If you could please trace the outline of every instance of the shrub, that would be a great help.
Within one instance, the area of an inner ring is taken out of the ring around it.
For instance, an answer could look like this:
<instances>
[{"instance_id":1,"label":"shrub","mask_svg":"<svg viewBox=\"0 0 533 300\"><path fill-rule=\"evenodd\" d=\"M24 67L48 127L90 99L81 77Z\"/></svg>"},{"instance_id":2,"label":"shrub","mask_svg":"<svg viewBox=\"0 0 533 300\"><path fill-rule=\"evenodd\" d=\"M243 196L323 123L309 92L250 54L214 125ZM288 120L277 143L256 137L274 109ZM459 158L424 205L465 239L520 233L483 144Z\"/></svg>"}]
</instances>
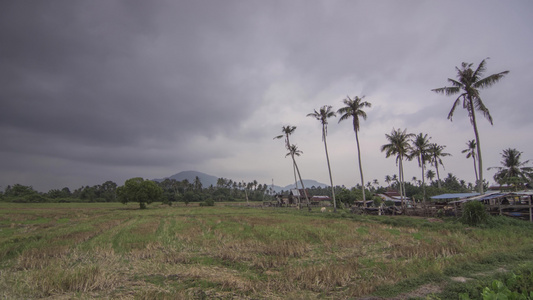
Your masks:
<instances>
[{"instance_id":1,"label":"shrub","mask_svg":"<svg viewBox=\"0 0 533 300\"><path fill-rule=\"evenodd\" d=\"M480 291L471 295L470 293L460 293L459 296L461 300L468 300L473 299L469 296L474 296L474 299L481 297L483 299L507 299L526 300L533 299L533 278L532 273L520 273L518 274L512 273L501 281L499 280L493 280L491 284L485 287Z\"/></svg>"},{"instance_id":2,"label":"shrub","mask_svg":"<svg viewBox=\"0 0 533 300\"><path fill-rule=\"evenodd\" d=\"M211 198L207 198L205 201L200 203L200 206L214 206L215 204L214 200Z\"/></svg>"},{"instance_id":3,"label":"shrub","mask_svg":"<svg viewBox=\"0 0 533 300\"><path fill-rule=\"evenodd\" d=\"M483 204L477 201L466 202L463 206L463 212L461 220L462 223L472 226L477 226L486 223L488 218L488 215Z\"/></svg>"}]
</instances>

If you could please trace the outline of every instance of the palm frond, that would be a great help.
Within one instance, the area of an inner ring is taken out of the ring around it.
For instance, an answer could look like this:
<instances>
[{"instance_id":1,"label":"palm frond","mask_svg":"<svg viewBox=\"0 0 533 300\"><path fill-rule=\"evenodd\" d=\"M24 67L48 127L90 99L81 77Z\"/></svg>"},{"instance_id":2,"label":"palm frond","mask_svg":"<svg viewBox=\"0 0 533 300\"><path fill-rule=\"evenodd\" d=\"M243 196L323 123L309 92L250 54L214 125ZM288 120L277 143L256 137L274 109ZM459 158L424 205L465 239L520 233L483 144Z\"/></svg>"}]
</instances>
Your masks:
<instances>
[{"instance_id":1,"label":"palm frond","mask_svg":"<svg viewBox=\"0 0 533 300\"><path fill-rule=\"evenodd\" d=\"M447 118L451 121L453 121L453 115L456 108L460 105L461 101L460 101L462 96L464 99L464 94L461 94L455 101L449 113Z\"/></svg>"},{"instance_id":2,"label":"palm frond","mask_svg":"<svg viewBox=\"0 0 533 300\"><path fill-rule=\"evenodd\" d=\"M345 114L340 117L338 122L340 123L340 122L348 119L352 116L349 114Z\"/></svg>"},{"instance_id":3,"label":"palm frond","mask_svg":"<svg viewBox=\"0 0 533 300\"><path fill-rule=\"evenodd\" d=\"M484 104L480 98L476 98L474 102L474 104L476 108L476 110L480 111L483 113L484 117L488 119L491 125L493 125L493 120L488 109Z\"/></svg>"},{"instance_id":4,"label":"palm frond","mask_svg":"<svg viewBox=\"0 0 533 300\"><path fill-rule=\"evenodd\" d=\"M482 77L483 74L486 70L486 60L490 58L485 58L487 59L482 60L478 66L478 67L475 72L474 71L472 78L473 76L473 81L476 82L478 81L478 78Z\"/></svg>"},{"instance_id":5,"label":"palm frond","mask_svg":"<svg viewBox=\"0 0 533 300\"><path fill-rule=\"evenodd\" d=\"M493 74L487 77L475 82L474 87L477 88L484 88L489 87L493 85L502 79L505 75L509 73L511 71L505 71L495 74Z\"/></svg>"}]
</instances>

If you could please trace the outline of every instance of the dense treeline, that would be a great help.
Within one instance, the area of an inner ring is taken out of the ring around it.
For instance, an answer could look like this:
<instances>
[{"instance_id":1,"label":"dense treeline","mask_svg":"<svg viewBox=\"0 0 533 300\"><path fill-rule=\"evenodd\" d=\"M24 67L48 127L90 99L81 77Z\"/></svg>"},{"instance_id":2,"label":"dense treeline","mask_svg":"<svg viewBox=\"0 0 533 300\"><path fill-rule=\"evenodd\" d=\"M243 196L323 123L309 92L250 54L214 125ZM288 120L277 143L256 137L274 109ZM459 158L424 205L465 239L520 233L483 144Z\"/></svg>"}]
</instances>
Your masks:
<instances>
[{"instance_id":1,"label":"dense treeline","mask_svg":"<svg viewBox=\"0 0 533 300\"><path fill-rule=\"evenodd\" d=\"M198 201L204 205L212 205L216 202L247 201L271 201L275 195L272 187L265 184L260 184L255 180L251 182L237 181L224 178L219 178L216 186L204 187L198 177L192 183L187 180L179 181L172 179L166 179L155 184L162 190L158 201L169 204L180 202L187 204ZM118 202L123 201L117 195L118 185L112 181L107 181L102 184L91 186L83 186L73 191L66 187L62 189L52 189L45 193L36 191L32 187L19 184L9 185L0 194L1 201L23 203L66 202ZM437 180L432 181L426 188L427 197L444 193L459 192L469 192L474 188L472 184L466 184L464 180L459 180L451 173L444 180L440 180L440 188ZM399 182L395 176L385 176L386 186L379 185L378 180L374 178L373 182L368 182L365 186L366 199L372 199L379 203L379 198L375 195L390 190L399 190ZM338 201L348 204L363 200L363 190L360 184L352 188L341 186L336 186L335 191ZM420 180L413 180L405 184L406 196L421 201L423 193ZM308 195L332 196L332 191L330 187L307 187ZM282 191L281 194L286 194L290 191Z\"/></svg>"},{"instance_id":2,"label":"dense treeline","mask_svg":"<svg viewBox=\"0 0 533 300\"><path fill-rule=\"evenodd\" d=\"M211 206L214 202L231 201L261 201L272 198L274 193L268 185L264 184L260 184L255 180L251 182L239 182L223 178L219 178L216 186L204 187L198 177L192 183L187 180L179 181L172 179L166 179L160 182L156 182L162 193L158 200L164 203L170 204L173 202L183 202L187 204L191 202L201 202ZM0 200L6 202L30 203L53 202L120 202L125 200L118 197L117 191L119 187L114 181L107 181L102 184L91 186L83 186L73 191L66 187L62 189L52 189L45 193L34 190L33 187L19 184L8 185L2 193L0 190Z\"/></svg>"}]
</instances>

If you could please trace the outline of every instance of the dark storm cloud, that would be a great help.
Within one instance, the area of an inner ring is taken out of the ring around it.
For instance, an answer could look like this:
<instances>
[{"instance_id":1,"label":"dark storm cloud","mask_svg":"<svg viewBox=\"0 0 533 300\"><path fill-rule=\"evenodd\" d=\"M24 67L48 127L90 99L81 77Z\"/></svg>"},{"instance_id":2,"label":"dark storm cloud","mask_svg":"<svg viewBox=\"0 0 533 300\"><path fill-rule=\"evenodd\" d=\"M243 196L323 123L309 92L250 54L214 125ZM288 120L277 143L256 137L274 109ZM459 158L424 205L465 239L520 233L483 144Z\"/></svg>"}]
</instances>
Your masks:
<instances>
[{"instance_id":1,"label":"dark storm cloud","mask_svg":"<svg viewBox=\"0 0 533 300\"><path fill-rule=\"evenodd\" d=\"M248 175L254 172L268 179L280 168L273 163L272 138L283 124L298 125L298 139L303 147L315 147L314 127L307 129L305 114L327 103L338 108L345 96L365 95L373 104L363 134L375 148L394 126L420 131L430 122L445 120L453 99L432 94L430 89L443 86L462 61L478 63L487 56L495 56L489 62L489 73L509 69L517 81L503 82L495 89L483 94L490 109L498 107L498 99L513 99L517 103L500 108L492 113L497 124L519 126L532 123L526 112L532 106L526 100L531 79L530 36L532 4L518 1L517 8L502 2L486 2L366 1L3 1L0 5L0 139L1 162L5 171L0 174L0 185L18 182L42 182L42 174L58 174L57 185L69 174L97 182L103 171L123 179L135 176L164 177L185 168L214 167L213 171L237 169ZM458 121L470 131L468 120L458 115ZM302 163L302 169L319 170L315 165ZM372 158L374 170L382 172L376 158ZM315 154L305 148L306 158ZM45 185L53 184L50 177Z\"/></svg>"},{"instance_id":2,"label":"dark storm cloud","mask_svg":"<svg viewBox=\"0 0 533 300\"><path fill-rule=\"evenodd\" d=\"M238 94L239 86L235 87L228 69L232 59L231 52L239 49L234 45L226 45L230 49L216 49L222 45L218 40L225 38L217 33L196 28L208 26L192 22L192 18L207 17L205 24L211 16L202 15L212 9L168 7L178 14L169 23L156 21L160 17L171 17L164 6L154 12L154 6L141 5L143 2L96 2L86 3L66 1L62 2L41 2L34 4L8 4L3 11L1 31L6 47L2 47L2 81L6 83L2 96L3 108L0 114L0 125L37 135L45 135L75 143L116 146L123 145L136 146L142 138L167 139L182 138L197 134L211 134L230 128L254 99L241 103L244 93Z\"/></svg>"}]
</instances>

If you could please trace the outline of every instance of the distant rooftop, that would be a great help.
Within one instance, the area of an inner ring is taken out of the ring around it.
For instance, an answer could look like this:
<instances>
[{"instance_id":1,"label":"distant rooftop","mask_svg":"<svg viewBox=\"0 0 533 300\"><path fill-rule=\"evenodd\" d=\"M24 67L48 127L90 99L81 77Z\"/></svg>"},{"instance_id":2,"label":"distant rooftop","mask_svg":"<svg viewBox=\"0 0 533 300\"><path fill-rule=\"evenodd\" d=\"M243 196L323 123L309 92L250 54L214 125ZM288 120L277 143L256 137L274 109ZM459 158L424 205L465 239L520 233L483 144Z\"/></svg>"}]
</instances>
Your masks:
<instances>
[{"instance_id":1,"label":"distant rooftop","mask_svg":"<svg viewBox=\"0 0 533 300\"><path fill-rule=\"evenodd\" d=\"M452 199L459 199L471 197L479 195L479 193L450 193L448 194L443 194L435 196L432 196L431 199L440 200L447 199L445 200Z\"/></svg>"}]
</instances>

